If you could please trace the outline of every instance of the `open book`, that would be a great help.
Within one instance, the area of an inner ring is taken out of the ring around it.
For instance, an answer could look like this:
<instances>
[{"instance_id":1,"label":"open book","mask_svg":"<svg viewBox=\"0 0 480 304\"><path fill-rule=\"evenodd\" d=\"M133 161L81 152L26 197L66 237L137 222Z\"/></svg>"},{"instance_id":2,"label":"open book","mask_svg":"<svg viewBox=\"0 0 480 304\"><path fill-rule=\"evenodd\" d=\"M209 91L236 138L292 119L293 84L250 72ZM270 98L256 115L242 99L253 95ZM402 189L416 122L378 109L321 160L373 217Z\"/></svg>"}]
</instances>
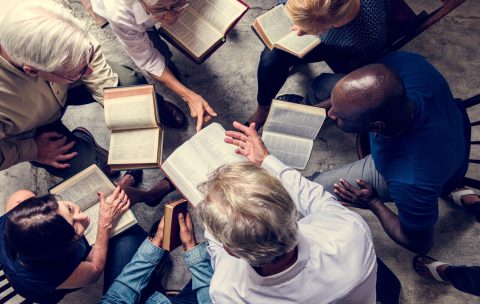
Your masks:
<instances>
[{"instance_id":1,"label":"open book","mask_svg":"<svg viewBox=\"0 0 480 304\"><path fill-rule=\"evenodd\" d=\"M247 160L246 158L235 153L236 146L224 142L225 134L225 130L219 123L213 123L203 129L174 151L162 165L161 168L180 192L195 206L203 200L203 195L198 189L198 185L207 180L210 173L222 165L235 162Z\"/></svg>"},{"instance_id":2,"label":"open book","mask_svg":"<svg viewBox=\"0 0 480 304\"><path fill-rule=\"evenodd\" d=\"M274 99L271 108L265 124L263 128L262 138L269 152L290 167L303 170L307 165L313 146L313 141L317 135L325 119L326 115L325 109L316 107L275 100Z\"/></svg>"},{"instance_id":3,"label":"open book","mask_svg":"<svg viewBox=\"0 0 480 304\"><path fill-rule=\"evenodd\" d=\"M104 90L104 104L105 122L108 129L112 131L110 141L108 163L112 169L117 170L149 168L157 168L161 163L162 158L163 136L163 129L161 128L157 110L157 104L153 85L141 85L139 86L108 88Z\"/></svg>"},{"instance_id":4,"label":"open book","mask_svg":"<svg viewBox=\"0 0 480 304\"><path fill-rule=\"evenodd\" d=\"M61 200L66 200L74 203L80 206L81 210L90 218L90 223L85 232L85 236L89 244L93 245L96 241L99 213L99 199L96 192L102 192L105 196L107 200L114 191L116 187L105 174L101 171L97 165L93 164L75 175L50 189L50 193L59 196ZM120 218L112 230L110 237L114 236L124 231L138 222L131 210L127 210Z\"/></svg>"},{"instance_id":5,"label":"open book","mask_svg":"<svg viewBox=\"0 0 480 304\"><path fill-rule=\"evenodd\" d=\"M278 5L256 18L252 26L252 28L263 43L271 50L277 48L292 54L300 58L302 58L315 47L320 44L320 37L313 35L308 35L298 36L295 31L291 31L291 27L294 25L290 18L287 14L284 5Z\"/></svg>"},{"instance_id":6,"label":"open book","mask_svg":"<svg viewBox=\"0 0 480 304\"><path fill-rule=\"evenodd\" d=\"M225 37L230 30L247 11L248 5L241 0L192 0L190 4L180 15L179 19L172 25L157 25L161 35L196 63L201 63L225 42Z\"/></svg>"},{"instance_id":7,"label":"open book","mask_svg":"<svg viewBox=\"0 0 480 304\"><path fill-rule=\"evenodd\" d=\"M172 251L182 244L180 237L180 226L178 216L182 212L185 218L188 210L188 201L184 199L179 200L167 203L164 208L164 236L162 244L162 248L168 251Z\"/></svg>"}]
</instances>

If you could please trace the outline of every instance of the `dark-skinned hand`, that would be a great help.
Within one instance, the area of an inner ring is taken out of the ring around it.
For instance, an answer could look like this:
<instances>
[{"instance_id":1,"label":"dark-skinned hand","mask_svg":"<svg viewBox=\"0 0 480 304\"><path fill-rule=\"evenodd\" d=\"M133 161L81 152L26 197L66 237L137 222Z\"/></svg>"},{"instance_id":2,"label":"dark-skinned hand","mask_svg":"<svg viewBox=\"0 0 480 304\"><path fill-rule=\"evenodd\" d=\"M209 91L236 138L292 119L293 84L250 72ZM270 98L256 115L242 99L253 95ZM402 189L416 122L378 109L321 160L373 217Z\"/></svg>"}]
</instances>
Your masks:
<instances>
[{"instance_id":1,"label":"dark-skinned hand","mask_svg":"<svg viewBox=\"0 0 480 304\"><path fill-rule=\"evenodd\" d=\"M380 202L380 200L376 191L374 188L363 180L359 179L355 180L359 188L353 186L344 179L340 179L340 182L334 184L334 192L337 196L343 200L342 205L349 207L352 207L364 209L370 209L375 203Z\"/></svg>"}]
</instances>

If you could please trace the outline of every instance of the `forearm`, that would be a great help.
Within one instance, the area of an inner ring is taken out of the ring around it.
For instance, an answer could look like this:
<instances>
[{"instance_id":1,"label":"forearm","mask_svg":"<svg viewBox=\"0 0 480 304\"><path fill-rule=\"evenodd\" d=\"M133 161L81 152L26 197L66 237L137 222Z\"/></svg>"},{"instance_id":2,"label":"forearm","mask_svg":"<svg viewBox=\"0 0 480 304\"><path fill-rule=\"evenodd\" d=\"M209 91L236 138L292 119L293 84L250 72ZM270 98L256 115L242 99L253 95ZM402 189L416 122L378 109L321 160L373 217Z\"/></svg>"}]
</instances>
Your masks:
<instances>
[{"instance_id":1,"label":"forearm","mask_svg":"<svg viewBox=\"0 0 480 304\"><path fill-rule=\"evenodd\" d=\"M379 220L386 233L388 234L390 238L400 245L413 252L423 254L429 251L433 244L432 238L429 232L420 232L416 234L409 234L405 233L401 226L401 224L398 215L391 210L379 199L375 199L375 201L371 204L370 209Z\"/></svg>"},{"instance_id":2,"label":"forearm","mask_svg":"<svg viewBox=\"0 0 480 304\"><path fill-rule=\"evenodd\" d=\"M186 102L190 97L191 95L196 94L191 90L182 84L173 74L166 66L161 76L150 74L153 78L160 82L179 96Z\"/></svg>"},{"instance_id":3,"label":"forearm","mask_svg":"<svg viewBox=\"0 0 480 304\"><path fill-rule=\"evenodd\" d=\"M95 244L92 249L92 251L89 255L86 260L91 263L92 263L98 276L103 272L106 263L108 248L109 237L112 227L102 227L99 222L99 226L97 230L97 234Z\"/></svg>"}]
</instances>

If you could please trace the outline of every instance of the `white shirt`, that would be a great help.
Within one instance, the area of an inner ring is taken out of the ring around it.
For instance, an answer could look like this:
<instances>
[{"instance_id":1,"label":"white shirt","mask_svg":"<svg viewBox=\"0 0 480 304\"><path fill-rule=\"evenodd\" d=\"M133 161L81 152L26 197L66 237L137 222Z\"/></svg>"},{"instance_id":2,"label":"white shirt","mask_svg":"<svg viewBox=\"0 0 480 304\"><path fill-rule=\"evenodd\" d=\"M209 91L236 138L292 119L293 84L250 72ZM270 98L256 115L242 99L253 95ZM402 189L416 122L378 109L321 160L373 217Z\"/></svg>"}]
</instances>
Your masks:
<instances>
[{"instance_id":1,"label":"white shirt","mask_svg":"<svg viewBox=\"0 0 480 304\"><path fill-rule=\"evenodd\" d=\"M150 29L155 23L150 18L142 6L139 1L134 1L128 5L125 0L91 0L92 7L94 12L108 20L112 30L136 65L141 69L149 73L157 76L161 76L165 68L165 57L156 49L146 33L147 29Z\"/></svg>"},{"instance_id":2,"label":"white shirt","mask_svg":"<svg viewBox=\"0 0 480 304\"><path fill-rule=\"evenodd\" d=\"M218 242L214 240L207 230L205 237L209 242L208 250L211 256L214 273L210 287L210 295L213 303L271 303L275 304L288 303L318 304L325 303L376 303L376 257L369 227L360 216L344 207L329 193L324 191L322 186L312 182L301 176L299 172L286 166L271 154L263 162L262 167L278 177L293 199L299 212L306 217L299 221L298 259L292 266L280 273L266 277L261 276L245 261L229 255Z\"/></svg>"}]
</instances>

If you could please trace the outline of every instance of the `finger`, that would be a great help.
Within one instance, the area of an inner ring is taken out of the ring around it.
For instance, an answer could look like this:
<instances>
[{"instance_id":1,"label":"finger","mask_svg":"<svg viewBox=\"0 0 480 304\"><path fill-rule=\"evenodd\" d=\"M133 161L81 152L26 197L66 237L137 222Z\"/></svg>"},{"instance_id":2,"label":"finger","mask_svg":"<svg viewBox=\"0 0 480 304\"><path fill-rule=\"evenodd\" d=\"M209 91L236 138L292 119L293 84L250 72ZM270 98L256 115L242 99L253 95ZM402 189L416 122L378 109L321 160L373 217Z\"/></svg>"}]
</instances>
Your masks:
<instances>
[{"instance_id":1,"label":"finger","mask_svg":"<svg viewBox=\"0 0 480 304\"><path fill-rule=\"evenodd\" d=\"M193 222L192 220L189 212L187 212L186 215L186 224L189 231L193 231Z\"/></svg>"},{"instance_id":2,"label":"finger","mask_svg":"<svg viewBox=\"0 0 480 304\"><path fill-rule=\"evenodd\" d=\"M244 133L236 131L226 131L225 134L226 136L238 139L243 138L247 139L248 137L244 135Z\"/></svg>"},{"instance_id":3,"label":"finger","mask_svg":"<svg viewBox=\"0 0 480 304\"><path fill-rule=\"evenodd\" d=\"M217 116L217 114L210 105L206 102L204 102L203 107L204 105L204 110L209 114L207 115L216 116Z\"/></svg>"},{"instance_id":4,"label":"finger","mask_svg":"<svg viewBox=\"0 0 480 304\"><path fill-rule=\"evenodd\" d=\"M46 138L60 138L64 136L64 135L54 131L47 131L49 132L45 132L41 134L39 135Z\"/></svg>"},{"instance_id":5,"label":"finger","mask_svg":"<svg viewBox=\"0 0 480 304\"><path fill-rule=\"evenodd\" d=\"M76 143L75 141L73 141L69 142L70 143L64 145L58 146L58 152L59 154L63 154L71 149Z\"/></svg>"},{"instance_id":6,"label":"finger","mask_svg":"<svg viewBox=\"0 0 480 304\"><path fill-rule=\"evenodd\" d=\"M160 222L159 227L160 228L163 230L165 225L165 219L163 216Z\"/></svg>"},{"instance_id":7,"label":"finger","mask_svg":"<svg viewBox=\"0 0 480 304\"><path fill-rule=\"evenodd\" d=\"M117 186L112 194L112 200L115 200L118 196L120 192L123 189L119 186Z\"/></svg>"},{"instance_id":8,"label":"finger","mask_svg":"<svg viewBox=\"0 0 480 304\"><path fill-rule=\"evenodd\" d=\"M71 159L78 155L78 152L71 152L73 153L65 154L61 154L55 157L54 160L57 161L66 161Z\"/></svg>"},{"instance_id":9,"label":"finger","mask_svg":"<svg viewBox=\"0 0 480 304\"><path fill-rule=\"evenodd\" d=\"M236 149L235 152L237 154L247 157L247 152L245 150L241 149Z\"/></svg>"},{"instance_id":10,"label":"finger","mask_svg":"<svg viewBox=\"0 0 480 304\"><path fill-rule=\"evenodd\" d=\"M178 215L178 219L180 228L180 231L183 232L187 231L187 227L185 222L185 218L182 212L181 211Z\"/></svg>"},{"instance_id":11,"label":"finger","mask_svg":"<svg viewBox=\"0 0 480 304\"><path fill-rule=\"evenodd\" d=\"M59 149L65 145L67 141L67 137L63 135L64 136L62 136L58 138L54 138L50 137L49 140L53 145L54 147L59 148Z\"/></svg>"},{"instance_id":12,"label":"finger","mask_svg":"<svg viewBox=\"0 0 480 304\"><path fill-rule=\"evenodd\" d=\"M125 196L126 198L125 191L122 189L118 195L115 200L118 203L116 204L121 203L125 203L126 201Z\"/></svg>"},{"instance_id":13,"label":"finger","mask_svg":"<svg viewBox=\"0 0 480 304\"><path fill-rule=\"evenodd\" d=\"M126 212L129 209L130 205L130 200L127 200L123 206L120 210L120 211L122 214Z\"/></svg>"},{"instance_id":14,"label":"finger","mask_svg":"<svg viewBox=\"0 0 480 304\"><path fill-rule=\"evenodd\" d=\"M213 117L209 115L205 115L204 118L203 122L205 123L209 122L212 118Z\"/></svg>"},{"instance_id":15,"label":"finger","mask_svg":"<svg viewBox=\"0 0 480 304\"><path fill-rule=\"evenodd\" d=\"M350 183L343 179L340 179L340 183L342 184L345 189L346 189L350 192L357 195L359 194L359 189L356 188L351 185Z\"/></svg>"},{"instance_id":16,"label":"finger","mask_svg":"<svg viewBox=\"0 0 480 304\"><path fill-rule=\"evenodd\" d=\"M196 130L197 134L201 129L203 124L203 112L202 115L198 115L197 120Z\"/></svg>"},{"instance_id":17,"label":"finger","mask_svg":"<svg viewBox=\"0 0 480 304\"><path fill-rule=\"evenodd\" d=\"M350 192L341 186L335 183L334 186L334 193L336 194L343 199L345 199L351 201L353 200L353 196Z\"/></svg>"},{"instance_id":18,"label":"finger","mask_svg":"<svg viewBox=\"0 0 480 304\"><path fill-rule=\"evenodd\" d=\"M100 200L100 204L102 205L106 203L105 197L103 193L104 192L97 192L97 194Z\"/></svg>"},{"instance_id":19,"label":"finger","mask_svg":"<svg viewBox=\"0 0 480 304\"><path fill-rule=\"evenodd\" d=\"M232 144L237 146L243 149L247 148L246 147L246 143L242 141L234 139L233 141L232 139Z\"/></svg>"},{"instance_id":20,"label":"finger","mask_svg":"<svg viewBox=\"0 0 480 304\"><path fill-rule=\"evenodd\" d=\"M69 165L71 164L66 163L62 163L55 161L51 162L50 161L49 165L55 168L60 169L65 169L71 166Z\"/></svg>"},{"instance_id":21,"label":"finger","mask_svg":"<svg viewBox=\"0 0 480 304\"><path fill-rule=\"evenodd\" d=\"M371 186L363 180L361 179L356 179L356 182L360 188L364 189L368 189L372 187Z\"/></svg>"},{"instance_id":22,"label":"finger","mask_svg":"<svg viewBox=\"0 0 480 304\"><path fill-rule=\"evenodd\" d=\"M247 132L249 128L246 126L236 121L234 121L233 123L234 129L235 127L238 131L239 130L244 133L248 133Z\"/></svg>"}]
</instances>

